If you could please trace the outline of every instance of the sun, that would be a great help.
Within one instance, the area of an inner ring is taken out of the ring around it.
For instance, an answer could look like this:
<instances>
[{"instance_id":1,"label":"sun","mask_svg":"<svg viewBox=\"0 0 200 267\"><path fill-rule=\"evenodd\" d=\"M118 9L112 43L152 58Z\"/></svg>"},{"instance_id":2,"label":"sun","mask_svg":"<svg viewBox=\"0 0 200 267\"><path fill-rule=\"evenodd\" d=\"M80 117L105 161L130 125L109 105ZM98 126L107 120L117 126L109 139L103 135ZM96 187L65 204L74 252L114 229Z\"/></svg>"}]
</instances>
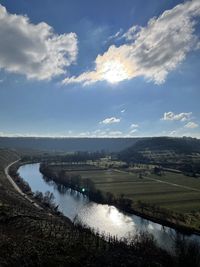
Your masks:
<instances>
[{"instance_id":1,"label":"sun","mask_svg":"<svg viewBox=\"0 0 200 267\"><path fill-rule=\"evenodd\" d=\"M114 61L108 61L103 64L102 69L102 78L107 81L111 83L117 83L124 80L129 78L129 76L123 64L120 62L116 60L112 60Z\"/></svg>"}]
</instances>

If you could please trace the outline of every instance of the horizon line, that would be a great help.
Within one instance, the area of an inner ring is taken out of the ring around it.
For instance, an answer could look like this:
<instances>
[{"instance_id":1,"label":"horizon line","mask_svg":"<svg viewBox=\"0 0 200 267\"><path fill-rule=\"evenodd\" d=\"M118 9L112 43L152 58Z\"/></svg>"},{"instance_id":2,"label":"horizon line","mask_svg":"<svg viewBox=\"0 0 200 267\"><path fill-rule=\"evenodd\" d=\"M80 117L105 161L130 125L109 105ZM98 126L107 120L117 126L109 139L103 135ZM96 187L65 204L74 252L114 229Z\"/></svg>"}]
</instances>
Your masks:
<instances>
[{"instance_id":1,"label":"horizon line","mask_svg":"<svg viewBox=\"0 0 200 267\"><path fill-rule=\"evenodd\" d=\"M7 135L3 136L0 136L0 138L40 138L57 139L95 139L93 138L100 139L117 139L140 138L157 138L161 137L172 138L194 138L199 139L199 137L189 136L172 136L168 135L150 136L36 136L16 135L11 136Z\"/></svg>"}]
</instances>

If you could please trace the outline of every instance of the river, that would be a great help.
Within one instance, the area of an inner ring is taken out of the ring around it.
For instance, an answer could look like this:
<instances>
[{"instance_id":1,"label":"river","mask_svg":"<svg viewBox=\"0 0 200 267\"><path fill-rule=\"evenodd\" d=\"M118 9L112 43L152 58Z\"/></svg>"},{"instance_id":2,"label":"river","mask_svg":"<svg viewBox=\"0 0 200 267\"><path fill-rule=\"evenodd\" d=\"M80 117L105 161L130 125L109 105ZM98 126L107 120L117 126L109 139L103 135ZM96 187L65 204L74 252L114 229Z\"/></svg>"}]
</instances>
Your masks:
<instances>
[{"instance_id":1,"label":"river","mask_svg":"<svg viewBox=\"0 0 200 267\"><path fill-rule=\"evenodd\" d=\"M72 221L78 221L101 233L108 235L116 236L119 238L130 238L132 237L141 231L146 231L152 234L160 246L168 250L171 250L173 246L175 237L178 232L173 229L140 217L132 214L123 213L113 206L99 204L89 201L88 198L80 193L70 189L64 190L60 190L58 186L52 181L50 182L46 182L39 170L39 163L34 164L27 164L20 167L18 171L20 175L30 186L33 192L39 191L43 193L49 191L53 193L55 197L54 202L58 205L61 212ZM188 239L194 239L200 242L200 236L196 235L181 235Z\"/></svg>"}]
</instances>

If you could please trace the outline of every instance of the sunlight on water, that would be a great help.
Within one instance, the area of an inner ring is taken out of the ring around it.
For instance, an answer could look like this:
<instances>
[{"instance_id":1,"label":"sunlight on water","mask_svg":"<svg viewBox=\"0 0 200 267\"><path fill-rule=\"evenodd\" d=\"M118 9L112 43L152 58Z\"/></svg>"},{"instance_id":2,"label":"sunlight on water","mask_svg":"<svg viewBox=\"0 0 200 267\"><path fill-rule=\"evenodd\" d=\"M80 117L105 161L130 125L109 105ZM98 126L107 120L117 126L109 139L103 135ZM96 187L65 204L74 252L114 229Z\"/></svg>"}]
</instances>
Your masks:
<instances>
[{"instance_id":1,"label":"sunlight on water","mask_svg":"<svg viewBox=\"0 0 200 267\"><path fill-rule=\"evenodd\" d=\"M154 236L159 245L169 250L173 245L176 234L175 230L147 220L135 215L128 214L121 212L113 206L97 204L88 200L88 198L80 193L70 189L67 189L62 186L56 185L53 181L46 182L39 171L39 164L28 164L30 165L21 166L19 170L20 175L24 180L28 182L31 187L33 192L38 191L44 192L49 191L53 193L55 197L55 203L59 206L59 210L72 221L79 222L97 231L102 234L116 236L121 239L125 238L129 239L141 231L146 231ZM200 240L199 236L193 235L184 237L198 240Z\"/></svg>"}]
</instances>

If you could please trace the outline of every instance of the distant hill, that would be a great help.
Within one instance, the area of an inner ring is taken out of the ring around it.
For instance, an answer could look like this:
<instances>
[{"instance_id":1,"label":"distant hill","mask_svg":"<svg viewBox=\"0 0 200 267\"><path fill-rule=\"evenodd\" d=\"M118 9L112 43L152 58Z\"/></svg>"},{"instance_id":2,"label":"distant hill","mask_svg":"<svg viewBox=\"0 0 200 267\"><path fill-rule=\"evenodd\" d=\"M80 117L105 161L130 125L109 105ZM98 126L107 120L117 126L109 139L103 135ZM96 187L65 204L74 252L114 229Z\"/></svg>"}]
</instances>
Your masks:
<instances>
[{"instance_id":1,"label":"distant hill","mask_svg":"<svg viewBox=\"0 0 200 267\"><path fill-rule=\"evenodd\" d=\"M173 151L177 153L200 153L200 139L184 137L183 138L163 137L153 137L151 138L138 140L130 149L131 149L138 152L139 151L149 150L152 151L159 151L168 150Z\"/></svg>"},{"instance_id":2,"label":"distant hill","mask_svg":"<svg viewBox=\"0 0 200 267\"><path fill-rule=\"evenodd\" d=\"M118 152L135 144L140 138L44 138L22 137L17 137L13 138L7 137L0 137L0 148L25 149L32 149L46 151L63 152L86 151L91 151L91 152L104 150L106 152Z\"/></svg>"},{"instance_id":3,"label":"distant hill","mask_svg":"<svg viewBox=\"0 0 200 267\"><path fill-rule=\"evenodd\" d=\"M177 167L182 170L190 170L200 171L200 139L185 137L181 138L163 137L152 137L154 138L141 139L136 142L130 147L123 150L119 153L119 158L124 161L128 162L143 163L147 163L160 164L167 167Z\"/></svg>"}]
</instances>

